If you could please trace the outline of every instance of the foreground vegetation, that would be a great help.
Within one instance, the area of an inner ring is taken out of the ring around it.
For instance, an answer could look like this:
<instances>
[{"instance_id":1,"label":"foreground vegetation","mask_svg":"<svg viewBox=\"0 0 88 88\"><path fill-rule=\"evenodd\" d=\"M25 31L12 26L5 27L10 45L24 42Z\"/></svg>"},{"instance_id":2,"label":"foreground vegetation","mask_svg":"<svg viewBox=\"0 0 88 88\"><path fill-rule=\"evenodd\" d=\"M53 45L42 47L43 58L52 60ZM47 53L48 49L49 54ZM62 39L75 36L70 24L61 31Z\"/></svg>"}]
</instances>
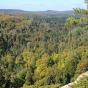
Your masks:
<instances>
[{"instance_id":1,"label":"foreground vegetation","mask_svg":"<svg viewBox=\"0 0 88 88\"><path fill-rule=\"evenodd\" d=\"M15 14L0 14L0 87L5 88L13 87L16 88L21 88L19 87L28 88L53 88L57 88L70 82L75 80L79 74L80 74L88 70L88 26L86 26L88 21L87 16L88 11L87 10L79 9L75 9L75 14L81 13L80 14L84 16L80 18L77 18L79 17L73 15L73 16L69 18L65 17L57 16L52 16L40 14L23 13ZM79 84L74 86L78 86L80 83Z\"/></svg>"},{"instance_id":2,"label":"foreground vegetation","mask_svg":"<svg viewBox=\"0 0 88 88\"><path fill-rule=\"evenodd\" d=\"M88 88L88 77L85 77L81 79L76 85L72 86L72 88Z\"/></svg>"}]
</instances>

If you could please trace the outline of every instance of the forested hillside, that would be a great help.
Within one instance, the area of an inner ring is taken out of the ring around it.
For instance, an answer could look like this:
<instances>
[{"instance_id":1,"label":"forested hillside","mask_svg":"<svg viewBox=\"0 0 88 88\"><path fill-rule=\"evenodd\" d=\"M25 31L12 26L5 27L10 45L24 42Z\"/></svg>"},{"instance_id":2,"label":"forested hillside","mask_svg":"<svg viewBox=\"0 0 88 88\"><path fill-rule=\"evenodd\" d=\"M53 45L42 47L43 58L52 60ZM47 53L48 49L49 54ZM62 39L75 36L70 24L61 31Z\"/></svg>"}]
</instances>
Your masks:
<instances>
[{"instance_id":1,"label":"forested hillside","mask_svg":"<svg viewBox=\"0 0 88 88\"><path fill-rule=\"evenodd\" d=\"M5 14L1 13L0 16L0 87L3 88L12 88L10 87L17 88L57 88L75 80L79 74L80 74L87 71L88 69L88 25L87 27L88 21L88 10L80 9L75 9L74 12L76 14L81 14L82 16L80 17L73 15L71 17L67 18L67 16L49 15L37 13L15 13Z\"/></svg>"}]
</instances>

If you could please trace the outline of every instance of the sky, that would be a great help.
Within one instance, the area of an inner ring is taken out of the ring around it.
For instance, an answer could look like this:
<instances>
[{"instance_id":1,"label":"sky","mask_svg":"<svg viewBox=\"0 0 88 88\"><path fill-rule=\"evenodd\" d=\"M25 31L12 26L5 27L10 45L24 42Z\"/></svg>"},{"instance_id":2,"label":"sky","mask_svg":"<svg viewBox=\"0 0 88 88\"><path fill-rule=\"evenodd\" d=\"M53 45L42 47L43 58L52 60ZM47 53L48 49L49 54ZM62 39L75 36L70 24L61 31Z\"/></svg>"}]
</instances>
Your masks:
<instances>
[{"instance_id":1,"label":"sky","mask_svg":"<svg viewBox=\"0 0 88 88\"><path fill-rule=\"evenodd\" d=\"M85 5L84 0L0 0L0 9L19 9L29 11L40 11L53 10L60 11L73 10L73 8L84 8L85 10L86 6L86 3Z\"/></svg>"}]
</instances>

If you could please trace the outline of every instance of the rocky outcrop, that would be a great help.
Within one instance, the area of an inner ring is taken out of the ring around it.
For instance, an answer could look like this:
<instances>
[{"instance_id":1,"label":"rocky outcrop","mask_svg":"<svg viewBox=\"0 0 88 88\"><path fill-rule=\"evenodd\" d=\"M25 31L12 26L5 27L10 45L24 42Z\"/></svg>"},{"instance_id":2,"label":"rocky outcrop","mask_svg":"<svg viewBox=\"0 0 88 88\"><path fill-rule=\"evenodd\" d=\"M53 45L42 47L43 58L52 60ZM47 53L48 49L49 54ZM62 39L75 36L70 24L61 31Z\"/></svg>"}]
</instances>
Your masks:
<instances>
[{"instance_id":1,"label":"rocky outcrop","mask_svg":"<svg viewBox=\"0 0 88 88\"><path fill-rule=\"evenodd\" d=\"M61 88L72 88L72 86L78 83L79 80L80 82L80 79L88 76L88 71L84 73L83 73L77 77L77 79L75 81L68 84L64 86L60 87Z\"/></svg>"}]
</instances>

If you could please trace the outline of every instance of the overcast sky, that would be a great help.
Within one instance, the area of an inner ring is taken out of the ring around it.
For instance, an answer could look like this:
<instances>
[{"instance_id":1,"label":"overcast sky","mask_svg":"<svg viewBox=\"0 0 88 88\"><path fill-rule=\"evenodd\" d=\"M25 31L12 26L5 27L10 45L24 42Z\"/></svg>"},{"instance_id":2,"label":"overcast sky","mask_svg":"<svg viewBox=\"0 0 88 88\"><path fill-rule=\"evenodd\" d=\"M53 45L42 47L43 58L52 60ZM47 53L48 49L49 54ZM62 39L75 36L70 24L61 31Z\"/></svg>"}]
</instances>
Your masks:
<instances>
[{"instance_id":1,"label":"overcast sky","mask_svg":"<svg viewBox=\"0 0 88 88\"><path fill-rule=\"evenodd\" d=\"M56 10L60 11L71 10L74 8L86 8L86 3L85 5L84 0L0 0L0 9L19 9L29 11L39 11L52 10Z\"/></svg>"}]
</instances>

